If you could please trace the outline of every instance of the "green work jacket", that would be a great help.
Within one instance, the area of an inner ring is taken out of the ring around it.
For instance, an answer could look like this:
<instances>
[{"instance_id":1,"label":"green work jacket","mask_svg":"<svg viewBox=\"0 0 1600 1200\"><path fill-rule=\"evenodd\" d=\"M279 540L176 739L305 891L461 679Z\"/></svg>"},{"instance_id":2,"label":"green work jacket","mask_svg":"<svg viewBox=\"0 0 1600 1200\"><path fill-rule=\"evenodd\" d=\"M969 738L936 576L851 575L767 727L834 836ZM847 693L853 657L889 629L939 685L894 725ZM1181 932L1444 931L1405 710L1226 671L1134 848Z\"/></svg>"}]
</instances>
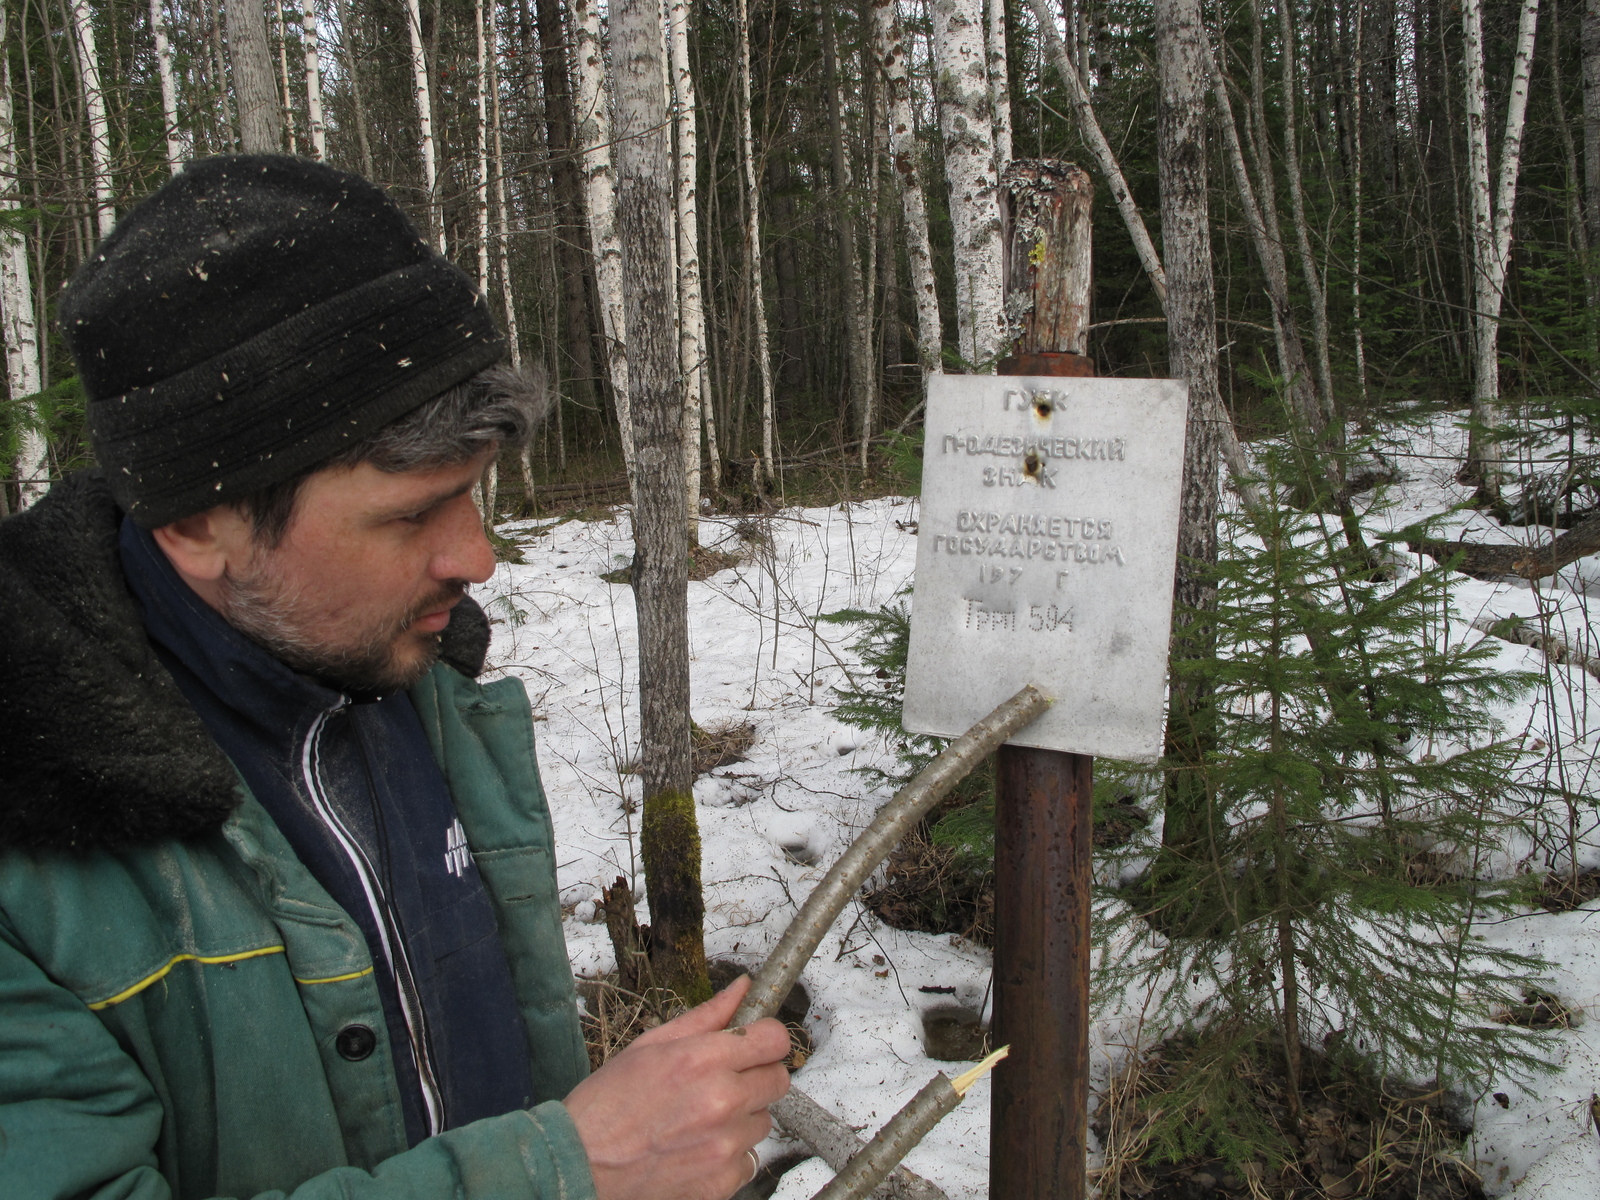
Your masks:
<instances>
[{"instance_id":1,"label":"green work jacket","mask_svg":"<svg viewBox=\"0 0 1600 1200\"><path fill-rule=\"evenodd\" d=\"M594 1194L587 1159L561 1099L588 1071L558 909L550 818L534 761L529 704L520 682L508 678L483 685L442 664L413 691L413 700L441 765L497 916L532 1056L537 1107L471 1123L408 1147L372 959L358 926L309 875L263 808L247 793L224 821L195 835L124 847L16 848L0 851L0 1196L8 1200L150 1200L292 1196L296 1200L586 1200ZM355 1024L377 1031L374 1038L338 1038ZM352 1043L367 1055L347 1060Z\"/></svg>"}]
</instances>

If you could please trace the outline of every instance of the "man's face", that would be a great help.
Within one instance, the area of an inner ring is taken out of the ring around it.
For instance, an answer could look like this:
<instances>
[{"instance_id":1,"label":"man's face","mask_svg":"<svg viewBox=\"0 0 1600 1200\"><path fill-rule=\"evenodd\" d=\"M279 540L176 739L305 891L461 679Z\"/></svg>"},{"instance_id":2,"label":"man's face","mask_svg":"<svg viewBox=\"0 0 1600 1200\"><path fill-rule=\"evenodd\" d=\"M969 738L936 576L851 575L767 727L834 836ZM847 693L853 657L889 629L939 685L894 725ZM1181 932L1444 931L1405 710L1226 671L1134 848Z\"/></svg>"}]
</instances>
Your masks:
<instances>
[{"instance_id":1,"label":"man's face","mask_svg":"<svg viewBox=\"0 0 1600 1200\"><path fill-rule=\"evenodd\" d=\"M298 671L345 690L380 694L410 687L437 661L440 634L468 585L489 579L495 561L470 492L491 459L489 452L463 465L390 474L368 464L328 469L311 475L301 488L292 518L281 541L270 549L250 537L243 553L234 554L213 602L227 620Z\"/></svg>"}]
</instances>

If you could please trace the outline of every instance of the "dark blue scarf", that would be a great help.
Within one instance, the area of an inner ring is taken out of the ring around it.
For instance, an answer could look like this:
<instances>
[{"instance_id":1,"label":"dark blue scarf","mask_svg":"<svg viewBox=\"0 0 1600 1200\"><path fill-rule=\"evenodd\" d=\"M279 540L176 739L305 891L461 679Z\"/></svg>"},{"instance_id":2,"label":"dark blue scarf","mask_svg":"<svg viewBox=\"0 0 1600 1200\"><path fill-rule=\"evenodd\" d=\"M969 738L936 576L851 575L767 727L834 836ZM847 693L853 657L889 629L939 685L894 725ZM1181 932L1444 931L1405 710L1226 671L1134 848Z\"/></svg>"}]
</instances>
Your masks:
<instances>
[{"instance_id":1,"label":"dark blue scarf","mask_svg":"<svg viewBox=\"0 0 1600 1200\"><path fill-rule=\"evenodd\" d=\"M411 1145L436 1132L532 1104L528 1044L490 901L465 842L446 783L407 694L357 699L298 674L228 624L182 581L150 536L125 519L119 544L124 573L145 614L146 632L177 684L311 874L362 928L376 969Z\"/></svg>"}]
</instances>

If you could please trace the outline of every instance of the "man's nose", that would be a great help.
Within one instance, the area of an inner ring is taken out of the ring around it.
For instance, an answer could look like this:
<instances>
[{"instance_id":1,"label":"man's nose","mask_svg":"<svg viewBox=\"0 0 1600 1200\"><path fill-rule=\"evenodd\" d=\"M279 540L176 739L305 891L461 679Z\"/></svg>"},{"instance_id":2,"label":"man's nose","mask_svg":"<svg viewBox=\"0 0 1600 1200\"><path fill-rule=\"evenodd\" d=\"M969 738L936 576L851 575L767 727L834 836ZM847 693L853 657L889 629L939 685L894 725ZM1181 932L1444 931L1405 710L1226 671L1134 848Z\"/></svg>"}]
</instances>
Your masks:
<instances>
[{"instance_id":1,"label":"man's nose","mask_svg":"<svg viewBox=\"0 0 1600 1200\"><path fill-rule=\"evenodd\" d=\"M469 493L456 498L451 502L449 520L441 522L439 544L432 559L430 573L437 580L461 579L473 583L483 583L491 577L495 568L495 557L480 514Z\"/></svg>"}]
</instances>

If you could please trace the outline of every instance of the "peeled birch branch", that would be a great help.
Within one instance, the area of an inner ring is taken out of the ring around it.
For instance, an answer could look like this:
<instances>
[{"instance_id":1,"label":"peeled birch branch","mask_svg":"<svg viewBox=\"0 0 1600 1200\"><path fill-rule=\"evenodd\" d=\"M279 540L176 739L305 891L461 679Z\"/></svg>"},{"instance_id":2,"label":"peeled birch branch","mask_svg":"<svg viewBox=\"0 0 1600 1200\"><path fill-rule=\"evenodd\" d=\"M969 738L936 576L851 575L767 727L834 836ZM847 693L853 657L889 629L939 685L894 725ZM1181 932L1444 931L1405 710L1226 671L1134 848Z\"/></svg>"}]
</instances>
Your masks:
<instances>
[{"instance_id":1,"label":"peeled birch branch","mask_svg":"<svg viewBox=\"0 0 1600 1200\"><path fill-rule=\"evenodd\" d=\"M788 1134L801 1141L836 1173L845 1169L849 1162L863 1151L867 1144L850 1125L822 1106L799 1088L791 1088L788 1094L770 1107L773 1118ZM875 1193L884 1200L947 1200L945 1193L933 1183L903 1167L891 1171ZM749 1200L742 1191L734 1200Z\"/></svg>"},{"instance_id":2,"label":"peeled birch branch","mask_svg":"<svg viewBox=\"0 0 1600 1200\"><path fill-rule=\"evenodd\" d=\"M1021 729L1032 723L1050 706L1051 700L1030 683L962 734L891 799L837 861L809 896L753 979L752 986L730 1023L736 1027L775 1014L832 924L864 882L915 824L985 757Z\"/></svg>"},{"instance_id":3,"label":"peeled birch branch","mask_svg":"<svg viewBox=\"0 0 1600 1200\"><path fill-rule=\"evenodd\" d=\"M943 1117L959 1105L967 1090L1009 1052L1009 1047L1002 1047L973 1068L953 1081L940 1072L879 1130L862 1152L857 1155L826 1185L813 1196L812 1200L861 1200L871 1192Z\"/></svg>"}]
</instances>

